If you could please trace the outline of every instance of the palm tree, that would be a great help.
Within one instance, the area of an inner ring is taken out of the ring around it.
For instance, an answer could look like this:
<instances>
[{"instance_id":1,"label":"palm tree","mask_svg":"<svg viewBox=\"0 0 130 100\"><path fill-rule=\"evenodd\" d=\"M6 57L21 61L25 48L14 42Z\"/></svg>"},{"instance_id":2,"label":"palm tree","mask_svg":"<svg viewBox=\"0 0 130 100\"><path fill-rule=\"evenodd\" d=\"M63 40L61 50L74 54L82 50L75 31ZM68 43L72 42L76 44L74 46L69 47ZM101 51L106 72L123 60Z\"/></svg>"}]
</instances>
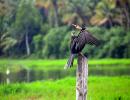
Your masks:
<instances>
[{"instance_id":1,"label":"palm tree","mask_svg":"<svg viewBox=\"0 0 130 100\"><path fill-rule=\"evenodd\" d=\"M96 14L92 17L90 21L92 25L100 25L109 24L109 25L111 28L114 24L115 23L121 26L129 28L130 22L130 14L128 13L130 9L130 4L129 0L101 0L97 5L95 11Z\"/></svg>"},{"instance_id":2,"label":"palm tree","mask_svg":"<svg viewBox=\"0 0 130 100\"><path fill-rule=\"evenodd\" d=\"M50 26L52 26L56 27L59 26L59 20L58 7L59 9L58 1L56 0L36 0L35 4L37 5L35 6L45 9L47 11L48 15L48 17L47 15ZM53 24L54 21L54 25Z\"/></svg>"},{"instance_id":3,"label":"palm tree","mask_svg":"<svg viewBox=\"0 0 130 100\"><path fill-rule=\"evenodd\" d=\"M122 18L123 22L123 26L125 26L127 30L129 30L130 24L130 12L129 14L130 10L130 1L128 0L116 0L117 7L120 8L120 14L124 17Z\"/></svg>"},{"instance_id":4,"label":"palm tree","mask_svg":"<svg viewBox=\"0 0 130 100\"><path fill-rule=\"evenodd\" d=\"M0 47L2 51L0 52L5 52L10 48L16 44L17 42L15 39L11 38L9 34L7 33L0 33Z\"/></svg>"}]
</instances>

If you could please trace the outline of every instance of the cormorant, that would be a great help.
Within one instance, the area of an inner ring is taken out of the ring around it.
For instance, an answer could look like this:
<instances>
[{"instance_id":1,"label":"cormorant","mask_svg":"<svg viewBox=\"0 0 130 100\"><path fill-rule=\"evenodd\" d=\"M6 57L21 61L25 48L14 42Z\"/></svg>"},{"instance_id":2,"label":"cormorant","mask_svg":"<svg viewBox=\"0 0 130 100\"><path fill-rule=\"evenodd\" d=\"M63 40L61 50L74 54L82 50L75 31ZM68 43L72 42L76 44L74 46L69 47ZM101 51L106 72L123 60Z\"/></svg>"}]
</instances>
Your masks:
<instances>
[{"instance_id":1,"label":"cormorant","mask_svg":"<svg viewBox=\"0 0 130 100\"><path fill-rule=\"evenodd\" d=\"M84 26L82 27L81 27L78 25L71 24L75 27L75 28L80 30L80 32L77 36L73 34L71 34L70 50L71 52L70 51L70 56L67 63L65 67L67 68L71 68L69 67L73 66L73 63L75 55L81 52L85 46L85 44L95 45L98 46L100 42L99 42L98 38L97 40L94 36L92 36L90 32L88 32Z\"/></svg>"}]
</instances>

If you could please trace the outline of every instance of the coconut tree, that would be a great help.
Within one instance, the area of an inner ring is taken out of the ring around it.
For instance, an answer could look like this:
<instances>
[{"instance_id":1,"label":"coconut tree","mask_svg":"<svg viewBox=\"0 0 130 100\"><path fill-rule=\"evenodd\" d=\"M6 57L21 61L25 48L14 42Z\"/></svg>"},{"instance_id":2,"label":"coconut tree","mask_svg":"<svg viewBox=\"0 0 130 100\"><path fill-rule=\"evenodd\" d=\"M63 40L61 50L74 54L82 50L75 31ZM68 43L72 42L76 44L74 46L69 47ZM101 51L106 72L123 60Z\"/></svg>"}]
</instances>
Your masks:
<instances>
[{"instance_id":1,"label":"coconut tree","mask_svg":"<svg viewBox=\"0 0 130 100\"><path fill-rule=\"evenodd\" d=\"M130 6L129 0L100 0L102 1L98 2L97 6L96 4L95 14L91 19L90 21L92 25L106 25L106 24L110 27L112 27L114 24L127 27L128 30L130 21L129 14L130 13L128 13L130 9L129 4Z\"/></svg>"},{"instance_id":2,"label":"coconut tree","mask_svg":"<svg viewBox=\"0 0 130 100\"><path fill-rule=\"evenodd\" d=\"M97 6L96 4L95 14L91 19L90 21L92 25L101 25L107 22L108 22L108 23L111 28L112 24L112 23L114 19L113 19L115 16L116 15L112 12L115 12L116 2L113 0L100 0L102 1L98 2Z\"/></svg>"},{"instance_id":3,"label":"coconut tree","mask_svg":"<svg viewBox=\"0 0 130 100\"><path fill-rule=\"evenodd\" d=\"M87 25L89 24L89 20L91 16L92 16L94 12L93 12L95 8L95 6L99 0L68 0L64 1L65 3L64 9L63 7L61 14L62 13L63 15L63 22L68 23L66 22L70 23L88 24Z\"/></svg>"},{"instance_id":4,"label":"coconut tree","mask_svg":"<svg viewBox=\"0 0 130 100\"><path fill-rule=\"evenodd\" d=\"M116 0L116 4L118 9L120 9L120 15L122 15L123 25L123 27L124 25L126 29L129 30L130 24L130 12L129 14L130 10L130 1L128 0Z\"/></svg>"},{"instance_id":5,"label":"coconut tree","mask_svg":"<svg viewBox=\"0 0 130 100\"><path fill-rule=\"evenodd\" d=\"M55 27L59 26L59 12L58 14L59 10L58 12L59 8L58 0L36 0L35 5L40 8L43 8L45 11L46 16L48 17L48 21L51 27L52 26L53 27L54 26Z\"/></svg>"}]
</instances>

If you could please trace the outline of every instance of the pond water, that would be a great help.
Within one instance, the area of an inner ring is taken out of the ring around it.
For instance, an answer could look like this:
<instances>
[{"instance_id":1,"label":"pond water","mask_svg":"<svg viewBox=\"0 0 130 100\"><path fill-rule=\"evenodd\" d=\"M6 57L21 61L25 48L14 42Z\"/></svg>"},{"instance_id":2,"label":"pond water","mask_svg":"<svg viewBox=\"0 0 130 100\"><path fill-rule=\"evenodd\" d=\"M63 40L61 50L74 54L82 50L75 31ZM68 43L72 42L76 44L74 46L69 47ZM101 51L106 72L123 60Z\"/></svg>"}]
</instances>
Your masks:
<instances>
[{"instance_id":1,"label":"pond water","mask_svg":"<svg viewBox=\"0 0 130 100\"><path fill-rule=\"evenodd\" d=\"M16 72L10 72L7 76L7 73L0 73L0 83L8 83L23 82L30 82L38 80L54 80L59 79L65 77L69 75L71 76L75 76L75 72L74 70L72 71L56 70L45 71L41 70L31 70L21 69L20 71Z\"/></svg>"},{"instance_id":2,"label":"pond water","mask_svg":"<svg viewBox=\"0 0 130 100\"><path fill-rule=\"evenodd\" d=\"M40 80L54 80L59 79L70 76L76 76L76 71L73 67L73 69L63 70L50 70L46 71L42 70L33 70L21 68L20 70L16 72L12 72L8 71L5 73L0 73L0 83L9 83L24 82L30 82ZM98 75L113 76L128 75L130 75L130 67L124 68L123 67L118 69L119 68L114 69L102 67L101 68L97 67L89 67L89 76L92 75Z\"/></svg>"}]
</instances>

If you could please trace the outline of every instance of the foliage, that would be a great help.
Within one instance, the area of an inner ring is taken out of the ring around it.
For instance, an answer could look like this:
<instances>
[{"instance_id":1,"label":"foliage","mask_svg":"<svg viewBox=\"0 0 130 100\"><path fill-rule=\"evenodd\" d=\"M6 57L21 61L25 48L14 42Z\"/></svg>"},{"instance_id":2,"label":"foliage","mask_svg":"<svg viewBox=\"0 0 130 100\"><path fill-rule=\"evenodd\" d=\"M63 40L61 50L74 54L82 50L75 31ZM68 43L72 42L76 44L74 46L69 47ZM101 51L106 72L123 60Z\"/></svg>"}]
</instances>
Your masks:
<instances>
[{"instance_id":1,"label":"foliage","mask_svg":"<svg viewBox=\"0 0 130 100\"><path fill-rule=\"evenodd\" d=\"M55 28L51 29L48 33L44 38L44 41L45 45L43 49L43 54L45 57L54 58L59 58L60 57L60 53L63 51L60 51L61 42L64 38L67 32L67 27L58 27L60 28Z\"/></svg>"},{"instance_id":2,"label":"foliage","mask_svg":"<svg viewBox=\"0 0 130 100\"><path fill-rule=\"evenodd\" d=\"M12 98L14 100L18 100L16 99L23 100L23 99L26 100L32 98L36 100L62 100L69 100L71 96L71 99L74 100L76 96L75 95L75 78L67 77L67 78L55 81L40 81L29 83L21 83L5 85L0 85L0 98L3 99L8 99ZM103 99L107 100L120 99L118 98L125 99L130 99L130 94L129 90L130 78L129 76L115 77L100 77L94 76L96 77L89 77L88 84L88 91L89 89L88 96L88 100L92 99L96 100L97 99ZM65 87L64 89L62 88ZM105 83L105 87L104 85Z\"/></svg>"},{"instance_id":3,"label":"foliage","mask_svg":"<svg viewBox=\"0 0 130 100\"><path fill-rule=\"evenodd\" d=\"M65 37L64 38L61 42L60 50L61 52L61 57L65 57L69 56L70 52L69 50L70 44L69 45L70 41L71 34L70 33L72 32L67 32ZM65 52L66 52L66 53L65 54Z\"/></svg>"},{"instance_id":4,"label":"foliage","mask_svg":"<svg viewBox=\"0 0 130 100\"><path fill-rule=\"evenodd\" d=\"M39 56L37 57L43 57L41 56L42 52L42 49L44 45L43 40L43 36L41 34L37 34L39 35L35 35L33 38L34 50L35 55Z\"/></svg>"},{"instance_id":5,"label":"foliage","mask_svg":"<svg viewBox=\"0 0 130 100\"><path fill-rule=\"evenodd\" d=\"M98 39L103 40L101 45L98 47L88 46L84 49L84 53L88 56L94 58L102 58L106 57L119 58L129 58L130 56L129 50L130 50L129 36L130 16L130 4L129 0L99 0L67 0L63 1L59 0L35 0L37 1L31 0L8 0L4 1L0 1L0 56L12 57L21 58L27 57L34 58L64 58L68 56L70 51L69 49L70 34L73 28L69 26L73 23L76 24L89 26L88 30L98 38Z\"/></svg>"}]
</instances>

